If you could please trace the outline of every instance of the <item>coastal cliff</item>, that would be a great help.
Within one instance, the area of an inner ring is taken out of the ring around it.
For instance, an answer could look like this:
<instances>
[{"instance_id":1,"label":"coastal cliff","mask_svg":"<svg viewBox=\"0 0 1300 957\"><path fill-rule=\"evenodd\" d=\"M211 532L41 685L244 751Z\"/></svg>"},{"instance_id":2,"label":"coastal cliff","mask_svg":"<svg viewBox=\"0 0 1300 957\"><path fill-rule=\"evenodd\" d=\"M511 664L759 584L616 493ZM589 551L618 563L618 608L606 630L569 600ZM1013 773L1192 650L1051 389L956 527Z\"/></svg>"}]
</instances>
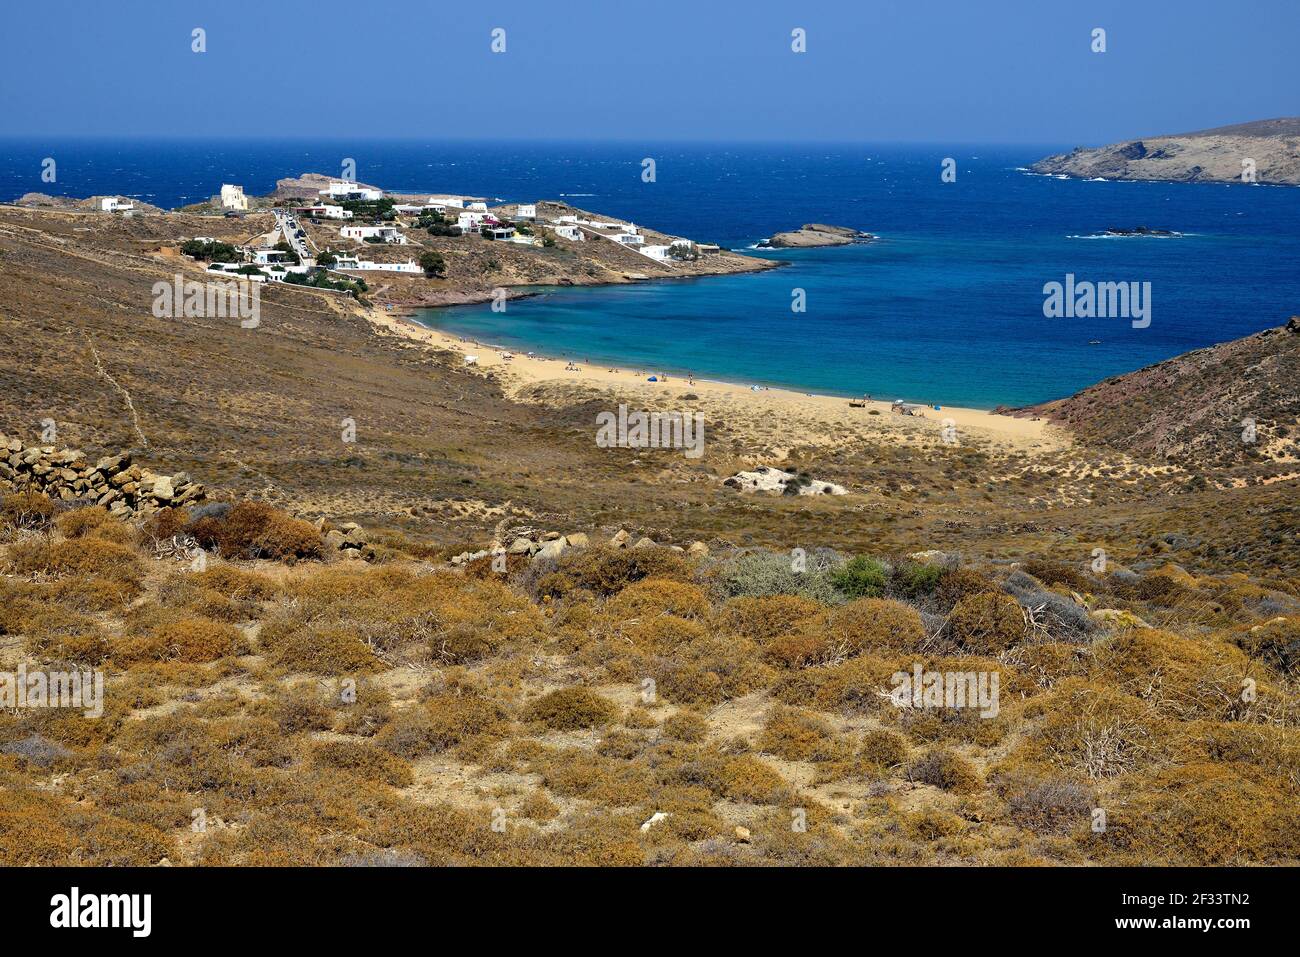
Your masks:
<instances>
[{"instance_id":1,"label":"coastal cliff","mask_svg":"<svg viewBox=\"0 0 1300 957\"><path fill-rule=\"evenodd\" d=\"M1048 156L1029 167L1033 172L1074 177L1128 180L1163 180L1189 182L1251 182L1242 172L1254 168L1254 181L1263 184L1300 185L1300 116L1250 122L1189 133L1130 140L1099 147L1079 147L1067 154Z\"/></svg>"}]
</instances>

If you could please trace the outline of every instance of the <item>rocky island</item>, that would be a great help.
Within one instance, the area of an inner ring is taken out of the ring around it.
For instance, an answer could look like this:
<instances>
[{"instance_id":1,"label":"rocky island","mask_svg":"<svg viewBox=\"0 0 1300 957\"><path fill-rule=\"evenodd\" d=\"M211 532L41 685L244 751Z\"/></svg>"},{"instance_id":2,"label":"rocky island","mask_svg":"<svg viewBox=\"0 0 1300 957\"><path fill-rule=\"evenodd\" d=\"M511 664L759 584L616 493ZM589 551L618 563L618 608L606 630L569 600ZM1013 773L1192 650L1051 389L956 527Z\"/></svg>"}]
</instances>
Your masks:
<instances>
[{"instance_id":1,"label":"rocky island","mask_svg":"<svg viewBox=\"0 0 1300 957\"><path fill-rule=\"evenodd\" d=\"M1300 185L1300 117L1287 117L1238 124L1189 133L1131 140L1100 147L1079 147L1067 154L1048 156L1029 167L1032 172L1095 179L1237 182Z\"/></svg>"},{"instance_id":2,"label":"rocky island","mask_svg":"<svg viewBox=\"0 0 1300 957\"><path fill-rule=\"evenodd\" d=\"M814 223L804 225L797 230L780 232L758 243L758 248L791 248L837 246L871 241L878 238L871 233L863 232L853 228Z\"/></svg>"}]
</instances>

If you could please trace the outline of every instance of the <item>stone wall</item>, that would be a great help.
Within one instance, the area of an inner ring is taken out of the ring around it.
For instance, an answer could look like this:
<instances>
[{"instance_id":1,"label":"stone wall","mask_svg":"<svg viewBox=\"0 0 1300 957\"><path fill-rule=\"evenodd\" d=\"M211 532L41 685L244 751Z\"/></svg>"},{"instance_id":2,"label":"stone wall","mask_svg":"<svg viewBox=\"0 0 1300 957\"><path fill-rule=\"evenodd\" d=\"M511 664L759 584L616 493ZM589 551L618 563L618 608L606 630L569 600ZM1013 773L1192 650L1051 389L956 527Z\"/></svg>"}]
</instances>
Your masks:
<instances>
[{"instance_id":1,"label":"stone wall","mask_svg":"<svg viewBox=\"0 0 1300 957\"><path fill-rule=\"evenodd\" d=\"M25 445L21 439L0 433L0 492L25 491L42 492L56 500L97 504L122 517L138 514L145 515L166 506L185 506L200 503L205 499L205 488L182 472L170 476L158 474L133 463L130 451L103 457L91 463L79 449L61 449L47 445Z\"/></svg>"}]
</instances>

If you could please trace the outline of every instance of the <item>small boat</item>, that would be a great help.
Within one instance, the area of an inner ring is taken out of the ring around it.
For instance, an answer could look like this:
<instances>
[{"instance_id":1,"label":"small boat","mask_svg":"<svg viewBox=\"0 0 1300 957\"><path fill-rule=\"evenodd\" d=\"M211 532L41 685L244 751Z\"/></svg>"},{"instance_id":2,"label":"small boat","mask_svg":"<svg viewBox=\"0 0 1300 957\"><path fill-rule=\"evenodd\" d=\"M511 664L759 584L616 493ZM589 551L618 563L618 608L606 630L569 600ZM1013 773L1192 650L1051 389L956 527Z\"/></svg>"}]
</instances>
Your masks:
<instances>
[{"instance_id":1,"label":"small boat","mask_svg":"<svg viewBox=\"0 0 1300 957\"><path fill-rule=\"evenodd\" d=\"M1088 345L1096 345L1101 344L1101 340L1094 339L1089 341Z\"/></svg>"}]
</instances>

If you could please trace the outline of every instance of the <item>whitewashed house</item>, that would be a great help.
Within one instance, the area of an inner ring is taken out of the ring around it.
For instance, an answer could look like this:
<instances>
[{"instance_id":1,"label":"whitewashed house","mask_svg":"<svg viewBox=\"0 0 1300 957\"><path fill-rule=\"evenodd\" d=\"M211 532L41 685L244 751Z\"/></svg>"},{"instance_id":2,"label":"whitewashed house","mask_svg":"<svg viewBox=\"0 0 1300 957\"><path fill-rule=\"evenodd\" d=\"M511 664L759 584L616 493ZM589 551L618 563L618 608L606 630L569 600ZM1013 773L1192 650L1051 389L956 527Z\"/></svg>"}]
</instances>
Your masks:
<instances>
[{"instance_id":1,"label":"whitewashed house","mask_svg":"<svg viewBox=\"0 0 1300 957\"><path fill-rule=\"evenodd\" d=\"M322 203L307 207L302 207L301 212L305 215L320 218L343 220L353 218L353 212L338 205Z\"/></svg>"},{"instance_id":2,"label":"whitewashed house","mask_svg":"<svg viewBox=\"0 0 1300 957\"><path fill-rule=\"evenodd\" d=\"M488 218L486 212L463 212L458 215L457 224L463 233L478 232L484 220Z\"/></svg>"},{"instance_id":3,"label":"whitewashed house","mask_svg":"<svg viewBox=\"0 0 1300 957\"><path fill-rule=\"evenodd\" d=\"M369 271L382 271L402 273L419 273L423 270L413 259L403 263L392 263L364 260L354 257L339 256L336 263L332 268L336 270Z\"/></svg>"},{"instance_id":4,"label":"whitewashed house","mask_svg":"<svg viewBox=\"0 0 1300 957\"><path fill-rule=\"evenodd\" d=\"M319 194L334 199L376 201L383 198L383 190L360 186L354 182L344 182L333 181L325 190L320 190Z\"/></svg>"},{"instance_id":5,"label":"whitewashed house","mask_svg":"<svg viewBox=\"0 0 1300 957\"><path fill-rule=\"evenodd\" d=\"M609 237L613 240L627 246L639 246L644 244L644 236L634 231L625 231Z\"/></svg>"},{"instance_id":6,"label":"whitewashed house","mask_svg":"<svg viewBox=\"0 0 1300 957\"><path fill-rule=\"evenodd\" d=\"M487 212L487 206L485 201L470 201L464 208L474 211Z\"/></svg>"},{"instance_id":7,"label":"whitewashed house","mask_svg":"<svg viewBox=\"0 0 1300 957\"><path fill-rule=\"evenodd\" d=\"M223 184L220 191L221 205L223 209L247 211L249 207L248 200L241 185Z\"/></svg>"},{"instance_id":8,"label":"whitewashed house","mask_svg":"<svg viewBox=\"0 0 1300 957\"><path fill-rule=\"evenodd\" d=\"M584 235L577 225L570 223L559 223L552 228L558 237L573 241L585 241Z\"/></svg>"},{"instance_id":9,"label":"whitewashed house","mask_svg":"<svg viewBox=\"0 0 1300 957\"><path fill-rule=\"evenodd\" d=\"M666 245L643 245L638 251L642 254L658 261L666 261L669 257L669 247Z\"/></svg>"},{"instance_id":10,"label":"whitewashed house","mask_svg":"<svg viewBox=\"0 0 1300 957\"><path fill-rule=\"evenodd\" d=\"M134 206L133 202L124 200L119 197L105 197L101 199L101 210L107 212L123 212L133 210Z\"/></svg>"},{"instance_id":11,"label":"whitewashed house","mask_svg":"<svg viewBox=\"0 0 1300 957\"><path fill-rule=\"evenodd\" d=\"M516 209L515 219L536 220L536 203L532 204L519 204Z\"/></svg>"},{"instance_id":12,"label":"whitewashed house","mask_svg":"<svg viewBox=\"0 0 1300 957\"><path fill-rule=\"evenodd\" d=\"M379 225L350 225L341 227L340 235L344 238L362 241L371 240L384 243L399 244L407 244L407 239L396 227Z\"/></svg>"}]
</instances>

